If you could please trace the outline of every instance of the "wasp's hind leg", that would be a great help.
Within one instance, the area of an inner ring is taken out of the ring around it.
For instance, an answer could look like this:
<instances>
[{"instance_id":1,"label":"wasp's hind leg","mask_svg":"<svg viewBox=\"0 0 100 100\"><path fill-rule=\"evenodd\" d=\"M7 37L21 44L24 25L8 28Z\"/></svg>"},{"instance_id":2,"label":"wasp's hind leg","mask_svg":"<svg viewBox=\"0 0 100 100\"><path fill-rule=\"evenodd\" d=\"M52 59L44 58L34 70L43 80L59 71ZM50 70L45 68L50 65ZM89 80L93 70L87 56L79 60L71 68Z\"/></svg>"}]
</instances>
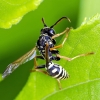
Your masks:
<instances>
[{"instance_id":1,"label":"wasp's hind leg","mask_svg":"<svg viewBox=\"0 0 100 100\"><path fill-rule=\"evenodd\" d=\"M62 88L60 81L60 80L57 79L59 89L61 90Z\"/></svg>"},{"instance_id":2,"label":"wasp's hind leg","mask_svg":"<svg viewBox=\"0 0 100 100\"><path fill-rule=\"evenodd\" d=\"M30 71L33 72L37 71L43 73L47 75L49 75L47 71L41 70L43 68L48 67L49 59L48 55L50 54L48 54L49 50L49 45L47 44L46 43L45 52L46 65L42 65L38 66L36 59L36 58L45 59L41 56L36 56L34 59L34 69Z\"/></svg>"},{"instance_id":3,"label":"wasp's hind leg","mask_svg":"<svg viewBox=\"0 0 100 100\"><path fill-rule=\"evenodd\" d=\"M36 62L36 58L43 59L44 60L43 56L39 55L38 54L35 58L34 56L34 68L36 69L38 65L37 60Z\"/></svg>"},{"instance_id":4,"label":"wasp's hind leg","mask_svg":"<svg viewBox=\"0 0 100 100\"><path fill-rule=\"evenodd\" d=\"M40 69L45 68L45 65L40 65L42 66L38 66L34 69L30 71L33 72L37 72L35 71L40 72L44 74L49 75L47 71L42 70Z\"/></svg>"},{"instance_id":5,"label":"wasp's hind leg","mask_svg":"<svg viewBox=\"0 0 100 100\"><path fill-rule=\"evenodd\" d=\"M40 69L45 68L45 65L38 66L38 64L36 60L36 58L45 59L41 56L36 56L34 59L34 69L30 71L32 72L36 72L35 71L43 73L48 75L47 71L42 70Z\"/></svg>"},{"instance_id":6,"label":"wasp's hind leg","mask_svg":"<svg viewBox=\"0 0 100 100\"><path fill-rule=\"evenodd\" d=\"M40 69L45 68L45 65L38 66L37 61L36 63L36 59L34 59L34 69L30 71L33 72L37 72L35 71L43 73L47 75L48 75L47 71L42 70Z\"/></svg>"}]
</instances>

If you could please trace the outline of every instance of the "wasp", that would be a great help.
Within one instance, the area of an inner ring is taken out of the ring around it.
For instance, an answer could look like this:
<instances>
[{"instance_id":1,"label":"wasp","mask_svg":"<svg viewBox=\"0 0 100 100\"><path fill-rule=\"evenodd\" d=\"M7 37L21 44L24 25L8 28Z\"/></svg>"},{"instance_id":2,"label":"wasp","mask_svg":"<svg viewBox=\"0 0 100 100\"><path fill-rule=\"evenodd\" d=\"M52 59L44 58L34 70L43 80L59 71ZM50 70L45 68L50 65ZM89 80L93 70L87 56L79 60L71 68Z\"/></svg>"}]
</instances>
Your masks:
<instances>
[{"instance_id":1,"label":"wasp","mask_svg":"<svg viewBox=\"0 0 100 100\"><path fill-rule=\"evenodd\" d=\"M38 39L35 47L27 53L21 57L17 60L8 65L2 76L4 78L10 74L17 68L21 65L33 59L33 58L37 58L44 59L45 57L45 46L47 42L48 42L50 50L49 55L49 59L52 60L60 60L60 58L56 56L53 56L53 54L57 54L59 51L54 48L58 48L60 46L55 46L56 42L54 38L59 36L65 33L67 30L63 31L62 33L56 34L55 33L55 32L53 28L56 24L57 24L63 19L68 19L66 20L70 21L69 18L65 17L63 17L59 19L55 24L50 27L46 27L48 26L45 24L43 17L42 19L43 25L44 23L44 28L42 28L40 34L39 39ZM37 56L36 53L37 49L39 51L41 55ZM65 39L64 42L66 39L65 37ZM62 45L64 44L63 42Z\"/></svg>"},{"instance_id":2,"label":"wasp","mask_svg":"<svg viewBox=\"0 0 100 100\"><path fill-rule=\"evenodd\" d=\"M61 85L60 80L61 80L65 79L69 77L69 75L63 67L55 63L53 63L53 60L59 61L61 58L66 60L69 61L70 61L82 56L85 56L93 54L93 52L78 55L72 58L67 57L60 55L58 50L56 49L62 47L67 39L68 38L68 34L70 30L70 28L66 28L63 32L56 34L55 33L54 29L52 28L56 25L63 19L67 19L70 23L70 19L67 17L63 17L61 18L57 21L56 22L56 23L49 27L46 24L43 18L42 17L42 21L44 26L41 30L39 38L37 41L36 46L34 48L24 55L17 60L12 63L8 65L2 76L4 78L10 74L17 68L22 64L23 64L33 59L34 59L34 70L30 70L33 72L36 71L41 72L50 76L55 77L53 78L57 79L60 90L62 88ZM55 38L56 38L60 36L64 34L66 34L66 35L62 43L61 44L56 46L56 42ZM37 63L36 58L38 58L42 59L46 61L46 64L44 65L40 65L40 67ZM37 55L36 53L37 49L40 53L40 55ZM45 67L46 71L40 69Z\"/></svg>"}]
</instances>

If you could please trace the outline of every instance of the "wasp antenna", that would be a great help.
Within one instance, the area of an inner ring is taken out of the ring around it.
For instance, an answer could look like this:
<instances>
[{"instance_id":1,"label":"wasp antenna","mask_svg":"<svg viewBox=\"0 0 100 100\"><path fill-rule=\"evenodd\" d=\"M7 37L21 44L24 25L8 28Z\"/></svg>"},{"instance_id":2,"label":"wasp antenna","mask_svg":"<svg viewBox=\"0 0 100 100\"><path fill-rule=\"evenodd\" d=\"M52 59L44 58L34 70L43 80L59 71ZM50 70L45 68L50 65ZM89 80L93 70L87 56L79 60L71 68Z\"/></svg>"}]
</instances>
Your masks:
<instances>
[{"instance_id":1,"label":"wasp antenna","mask_svg":"<svg viewBox=\"0 0 100 100\"><path fill-rule=\"evenodd\" d=\"M61 20L66 19L70 22L71 22L69 18L67 17L63 17L59 19L55 24L50 27L51 28L52 28L61 21Z\"/></svg>"},{"instance_id":2,"label":"wasp antenna","mask_svg":"<svg viewBox=\"0 0 100 100\"><path fill-rule=\"evenodd\" d=\"M42 18L42 21L44 25L44 27L48 27L47 26L45 23L44 18Z\"/></svg>"}]
</instances>

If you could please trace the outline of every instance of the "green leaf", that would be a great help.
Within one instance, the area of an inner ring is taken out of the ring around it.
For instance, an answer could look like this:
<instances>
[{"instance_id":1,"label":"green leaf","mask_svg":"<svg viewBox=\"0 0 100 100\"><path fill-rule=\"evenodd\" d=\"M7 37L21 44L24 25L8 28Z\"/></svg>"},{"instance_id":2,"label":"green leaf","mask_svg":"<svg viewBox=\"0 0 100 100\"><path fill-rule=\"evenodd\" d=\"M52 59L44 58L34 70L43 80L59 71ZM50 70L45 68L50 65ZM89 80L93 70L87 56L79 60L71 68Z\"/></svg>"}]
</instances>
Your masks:
<instances>
[{"instance_id":1,"label":"green leaf","mask_svg":"<svg viewBox=\"0 0 100 100\"><path fill-rule=\"evenodd\" d=\"M43 0L0 0L0 27L3 28L9 28L14 24L16 24L21 20L24 15L30 11L31 11L37 8L38 6Z\"/></svg>"},{"instance_id":2,"label":"green leaf","mask_svg":"<svg viewBox=\"0 0 100 100\"><path fill-rule=\"evenodd\" d=\"M100 15L98 14L86 22L86 19L79 28L71 30L69 34L69 36L66 42L63 47L63 48L60 49L60 54L65 56L72 57L76 56L76 55L89 52L94 52L95 54L90 56L82 57L76 59L70 62L68 62L62 59L58 62L56 62L65 68L68 72L70 74L70 78L66 80L62 80L61 82L63 89L61 90L58 89L58 85L55 79L51 78L51 77L38 72L31 73L31 74L25 86L16 98L15 100L28 100L26 99L33 100L42 100L40 99L47 100L70 100L90 100L88 99L95 100L100 100L100 95L99 97L100 91L100 60L99 62L100 54ZM60 42L61 43L62 39Z\"/></svg>"},{"instance_id":3,"label":"green leaf","mask_svg":"<svg viewBox=\"0 0 100 100\"><path fill-rule=\"evenodd\" d=\"M82 82L76 85L71 86L60 91L53 93L49 95L43 99L41 100L56 100L54 99L61 100L100 100L100 95L99 97L100 92L100 88L97 87L100 87L100 79L95 79L91 81L90 79L90 81Z\"/></svg>"},{"instance_id":4,"label":"green leaf","mask_svg":"<svg viewBox=\"0 0 100 100\"><path fill-rule=\"evenodd\" d=\"M92 3L91 0L87 0L85 1L81 0L80 5L80 7L78 19L78 25L80 25L80 24L83 20L85 17L91 17L96 14L99 13L100 13L100 9L98 5L100 2L100 0L94 0L96 1L92 0Z\"/></svg>"}]
</instances>

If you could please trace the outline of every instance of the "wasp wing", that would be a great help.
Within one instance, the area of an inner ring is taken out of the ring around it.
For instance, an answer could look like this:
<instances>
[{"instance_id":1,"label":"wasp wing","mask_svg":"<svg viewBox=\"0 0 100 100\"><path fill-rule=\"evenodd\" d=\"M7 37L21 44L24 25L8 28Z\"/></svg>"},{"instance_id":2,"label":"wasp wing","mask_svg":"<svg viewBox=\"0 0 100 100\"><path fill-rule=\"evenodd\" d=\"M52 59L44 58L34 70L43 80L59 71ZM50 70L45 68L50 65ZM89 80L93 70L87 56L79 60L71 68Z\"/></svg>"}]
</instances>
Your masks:
<instances>
[{"instance_id":1,"label":"wasp wing","mask_svg":"<svg viewBox=\"0 0 100 100\"><path fill-rule=\"evenodd\" d=\"M4 78L10 74L11 73L22 64L23 64L33 59L36 55L36 47L34 47L34 48L21 57L12 63L9 64L4 72L2 76L2 78Z\"/></svg>"}]
</instances>

